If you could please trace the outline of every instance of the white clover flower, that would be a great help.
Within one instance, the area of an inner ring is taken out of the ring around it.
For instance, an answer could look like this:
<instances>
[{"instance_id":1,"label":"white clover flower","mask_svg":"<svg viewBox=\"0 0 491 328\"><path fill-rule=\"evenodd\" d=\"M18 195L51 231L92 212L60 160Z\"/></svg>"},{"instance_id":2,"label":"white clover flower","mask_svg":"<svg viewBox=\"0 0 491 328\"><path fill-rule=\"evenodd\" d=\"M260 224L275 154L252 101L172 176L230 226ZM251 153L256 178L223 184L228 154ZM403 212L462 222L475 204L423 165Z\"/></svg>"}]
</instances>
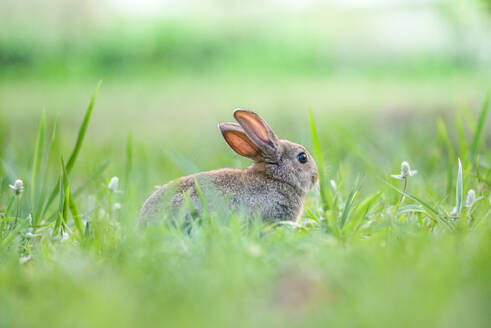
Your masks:
<instances>
[{"instance_id":1,"label":"white clover flower","mask_svg":"<svg viewBox=\"0 0 491 328\"><path fill-rule=\"evenodd\" d=\"M115 203L114 204L112 208L113 212L114 210L115 212L120 210L121 208L121 204L117 202Z\"/></svg>"},{"instance_id":2,"label":"white clover flower","mask_svg":"<svg viewBox=\"0 0 491 328\"><path fill-rule=\"evenodd\" d=\"M24 185L22 180L18 179L17 179L14 184L15 185L9 185L9 188L14 191L15 195L18 196L22 194L24 190Z\"/></svg>"},{"instance_id":3,"label":"white clover flower","mask_svg":"<svg viewBox=\"0 0 491 328\"><path fill-rule=\"evenodd\" d=\"M118 188L119 182L119 178L117 176L113 176L115 177L112 177L109 183L108 187L111 192L116 192Z\"/></svg>"},{"instance_id":4,"label":"white clover flower","mask_svg":"<svg viewBox=\"0 0 491 328\"><path fill-rule=\"evenodd\" d=\"M465 206L467 207L465 208L471 208L476 201L476 195L474 190L472 189L470 189L467 194Z\"/></svg>"},{"instance_id":5,"label":"white clover flower","mask_svg":"<svg viewBox=\"0 0 491 328\"><path fill-rule=\"evenodd\" d=\"M401 169L400 174L396 175L391 175L391 177L402 180L402 179L406 179L409 177L411 177L417 174L417 171L415 170L411 170L408 162L405 161L401 163Z\"/></svg>"}]
</instances>

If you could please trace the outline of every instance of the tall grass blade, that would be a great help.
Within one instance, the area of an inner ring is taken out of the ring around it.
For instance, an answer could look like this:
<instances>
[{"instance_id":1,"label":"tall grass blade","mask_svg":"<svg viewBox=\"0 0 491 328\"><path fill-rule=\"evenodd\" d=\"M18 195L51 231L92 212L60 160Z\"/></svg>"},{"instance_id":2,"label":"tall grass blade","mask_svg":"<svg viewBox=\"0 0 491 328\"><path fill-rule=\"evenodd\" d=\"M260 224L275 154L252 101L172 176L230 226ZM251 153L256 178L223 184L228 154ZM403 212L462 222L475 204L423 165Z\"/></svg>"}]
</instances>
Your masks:
<instances>
[{"instance_id":1,"label":"tall grass blade","mask_svg":"<svg viewBox=\"0 0 491 328\"><path fill-rule=\"evenodd\" d=\"M56 160L57 140L58 118L56 118L53 124L52 132L49 145L48 163L48 167L51 167L55 165Z\"/></svg>"},{"instance_id":2,"label":"tall grass blade","mask_svg":"<svg viewBox=\"0 0 491 328\"><path fill-rule=\"evenodd\" d=\"M313 115L311 110L309 112L309 120L311 132L313 149L313 154L315 158L318 167L319 179L320 193L323 209L326 210L332 208L328 189L327 176L327 172L323 157L323 153L321 148Z\"/></svg>"},{"instance_id":3,"label":"tall grass blade","mask_svg":"<svg viewBox=\"0 0 491 328\"><path fill-rule=\"evenodd\" d=\"M66 173L69 174L74 165L80 151L86 132L90 119L97 95L102 81L99 81L94 92L88 107L83 121L80 127L77 139L74 148L66 165ZM56 186L51 193L47 203L44 209L45 210L48 208L58 193Z\"/></svg>"},{"instance_id":4,"label":"tall grass blade","mask_svg":"<svg viewBox=\"0 0 491 328\"><path fill-rule=\"evenodd\" d=\"M479 117L477 126L472 143L471 148L471 153L472 159L475 158L477 151L479 143L484 126L488 110L489 110L489 105L491 93L491 91L488 91Z\"/></svg>"},{"instance_id":5,"label":"tall grass blade","mask_svg":"<svg viewBox=\"0 0 491 328\"><path fill-rule=\"evenodd\" d=\"M77 139L73 150L66 165L66 171L68 175L70 173L74 165L80 151L92 113L95 102L99 89L101 85L102 81L99 81L96 87L88 107L83 121L80 127Z\"/></svg>"}]
</instances>

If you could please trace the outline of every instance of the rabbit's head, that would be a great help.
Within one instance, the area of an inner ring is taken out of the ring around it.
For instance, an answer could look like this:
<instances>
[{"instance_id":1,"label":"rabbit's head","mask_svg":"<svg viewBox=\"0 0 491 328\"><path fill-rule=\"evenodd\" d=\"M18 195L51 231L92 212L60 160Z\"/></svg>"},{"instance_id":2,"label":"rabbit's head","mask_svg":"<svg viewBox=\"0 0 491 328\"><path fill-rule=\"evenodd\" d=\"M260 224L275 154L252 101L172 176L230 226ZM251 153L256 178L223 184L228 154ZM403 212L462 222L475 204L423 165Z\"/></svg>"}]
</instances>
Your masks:
<instances>
[{"instance_id":1,"label":"rabbit's head","mask_svg":"<svg viewBox=\"0 0 491 328\"><path fill-rule=\"evenodd\" d=\"M316 163L305 147L287 140L279 139L269 125L257 113L243 109L236 109L234 112L234 118L240 123L220 123L219 128L228 145L236 152L240 155L254 160L253 169L261 171L272 179L286 183L303 192L310 190L318 181L318 173Z\"/></svg>"}]
</instances>

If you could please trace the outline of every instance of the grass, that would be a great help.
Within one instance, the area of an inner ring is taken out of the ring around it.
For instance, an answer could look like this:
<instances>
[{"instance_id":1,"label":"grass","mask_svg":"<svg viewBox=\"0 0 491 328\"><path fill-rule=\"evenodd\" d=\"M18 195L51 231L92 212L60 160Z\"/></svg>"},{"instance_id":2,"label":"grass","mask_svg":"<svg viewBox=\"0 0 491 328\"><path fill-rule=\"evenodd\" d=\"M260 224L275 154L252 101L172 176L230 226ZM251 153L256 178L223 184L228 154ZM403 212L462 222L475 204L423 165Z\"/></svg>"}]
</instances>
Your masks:
<instances>
[{"instance_id":1,"label":"grass","mask_svg":"<svg viewBox=\"0 0 491 328\"><path fill-rule=\"evenodd\" d=\"M321 171L319 192L312 191L305 201L305 213L299 224L281 224L274 227L225 212L209 213L186 231L165 223L142 229L136 227L137 210L155 185L193 170L244 165L247 161L233 162L232 153L194 125L202 137L190 132L185 138L161 139L158 150L139 137L140 130L127 132L123 142L86 140L90 135L89 119L98 116L97 87L76 136L73 128L63 128L65 121L42 115L38 131L22 133L9 129L4 132L11 142L0 144L0 327L181 326L227 327L232 326L349 326L384 327L403 326L488 327L491 323L488 311L491 305L491 155L486 125L488 99L480 109L464 109L452 114L458 117L454 126L448 114L440 118L432 112L411 116L402 123L389 124L372 114L348 116L343 120L332 122L323 115L310 114L310 125L296 126L289 138L303 141L311 149ZM419 174L407 178L404 189L390 175L399 173L400 162L407 160ZM25 193L16 197L7 187L17 178L24 179ZM280 117L264 113L273 127L279 126ZM112 176L121 177L116 190L107 188ZM476 191L476 202L467 203L466 196L471 188ZM199 192L202 203L206 193Z\"/></svg>"}]
</instances>

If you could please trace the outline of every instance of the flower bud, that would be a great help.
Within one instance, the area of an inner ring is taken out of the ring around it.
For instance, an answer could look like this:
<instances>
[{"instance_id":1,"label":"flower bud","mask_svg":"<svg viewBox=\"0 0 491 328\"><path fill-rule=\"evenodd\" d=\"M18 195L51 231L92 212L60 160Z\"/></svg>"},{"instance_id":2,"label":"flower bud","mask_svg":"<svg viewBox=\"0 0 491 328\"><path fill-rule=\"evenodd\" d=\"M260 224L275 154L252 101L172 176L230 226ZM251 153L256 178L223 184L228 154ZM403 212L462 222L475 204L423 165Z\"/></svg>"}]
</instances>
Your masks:
<instances>
[{"instance_id":1,"label":"flower bud","mask_svg":"<svg viewBox=\"0 0 491 328\"><path fill-rule=\"evenodd\" d=\"M18 196L22 194L24 190L24 185L22 180L18 179L17 179L14 184L15 185L9 185L9 188L14 191L15 195Z\"/></svg>"},{"instance_id":2,"label":"flower bud","mask_svg":"<svg viewBox=\"0 0 491 328\"><path fill-rule=\"evenodd\" d=\"M472 189L470 189L467 194L467 196L465 205L467 208L471 208L475 202L476 200L476 195L474 190Z\"/></svg>"},{"instance_id":3,"label":"flower bud","mask_svg":"<svg viewBox=\"0 0 491 328\"><path fill-rule=\"evenodd\" d=\"M418 172L415 170L411 170L408 162L405 161L401 163L401 167L400 174L396 175L390 175L394 178L399 179L406 179L415 175Z\"/></svg>"},{"instance_id":4,"label":"flower bud","mask_svg":"<svg viewBox=\"0 0 491 328\"><path fill-rule=\"evenodd\" d=\"M113 177L112 177L108 186L109 190L112 192L116 192L118 188L119 182L119 178L115 176Z\"/></svg>"}]
</instances>

